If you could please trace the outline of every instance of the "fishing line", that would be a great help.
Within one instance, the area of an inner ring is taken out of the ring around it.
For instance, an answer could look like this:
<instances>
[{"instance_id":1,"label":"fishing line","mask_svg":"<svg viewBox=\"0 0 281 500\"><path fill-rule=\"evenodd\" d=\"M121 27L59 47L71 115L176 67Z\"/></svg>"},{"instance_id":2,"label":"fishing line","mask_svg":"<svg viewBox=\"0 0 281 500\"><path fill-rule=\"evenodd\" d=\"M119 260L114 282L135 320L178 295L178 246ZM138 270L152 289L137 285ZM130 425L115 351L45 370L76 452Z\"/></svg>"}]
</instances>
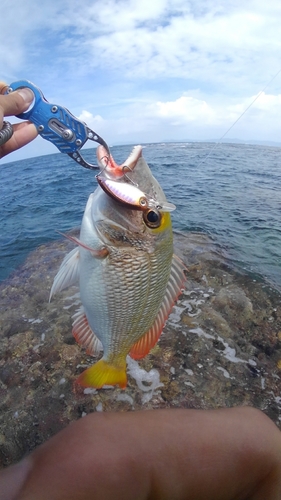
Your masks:
<instances>
[{"instance_id":1,"label":"fishing line","mask_svg":"<svg viewBox=\"0 0 281 500\"><path fill-rule=\"evenodd\" d=\"M233 123L226 131L216 143L209 152L207 156L200 161L197 165L197 167L198 167L208 159L211 154L217 147L228 133L244 115L251 107L274 80L281 72L281 67L278 71L257 95L242 113Z\"/></svg>"}]
</instances>

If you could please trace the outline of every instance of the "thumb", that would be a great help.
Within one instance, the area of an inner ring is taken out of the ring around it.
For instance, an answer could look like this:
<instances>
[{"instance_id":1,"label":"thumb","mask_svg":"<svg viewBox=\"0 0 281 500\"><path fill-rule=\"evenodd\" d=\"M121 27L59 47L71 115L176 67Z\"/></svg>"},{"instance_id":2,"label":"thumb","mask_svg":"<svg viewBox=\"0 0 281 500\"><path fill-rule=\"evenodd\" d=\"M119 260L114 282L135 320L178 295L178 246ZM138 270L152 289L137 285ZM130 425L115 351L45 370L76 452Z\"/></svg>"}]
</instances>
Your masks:
<instances>
[{"instance_id":1,"label":"thumb","mask_svg":"<svg viewBox=\"0 0 281 500\"><path fill-rule=\"evenodd\" d=\"M28 88L22 88L18 90L10 93L11 94L0 95L0 106L2 108L3 116L7 116L16 115L26 111L34 99L34 95L32 91ZM0 93L7 88L7 85L0 81Z\"/></svg>"}]
</instances>

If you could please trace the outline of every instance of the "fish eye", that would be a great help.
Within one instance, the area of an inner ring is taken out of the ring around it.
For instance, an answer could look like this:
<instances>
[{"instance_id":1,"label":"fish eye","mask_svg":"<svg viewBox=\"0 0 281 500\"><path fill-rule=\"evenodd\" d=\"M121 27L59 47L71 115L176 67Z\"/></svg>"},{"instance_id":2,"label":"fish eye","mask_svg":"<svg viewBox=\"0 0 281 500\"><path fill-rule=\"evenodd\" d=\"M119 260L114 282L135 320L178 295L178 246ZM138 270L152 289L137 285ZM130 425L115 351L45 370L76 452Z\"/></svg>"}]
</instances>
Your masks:
<instances>
[{"instance_id":1,"label":"fish eye","mask_svg":"<svg viewBox=\"0 0 281 500\"><path fill-rule=\"evenodd\" d=\"M143 218L146 225L151 228L157 228L160 226L161 220L161 216L160 212L150 209L143 213Z\"/></svg>"}]
</instances>

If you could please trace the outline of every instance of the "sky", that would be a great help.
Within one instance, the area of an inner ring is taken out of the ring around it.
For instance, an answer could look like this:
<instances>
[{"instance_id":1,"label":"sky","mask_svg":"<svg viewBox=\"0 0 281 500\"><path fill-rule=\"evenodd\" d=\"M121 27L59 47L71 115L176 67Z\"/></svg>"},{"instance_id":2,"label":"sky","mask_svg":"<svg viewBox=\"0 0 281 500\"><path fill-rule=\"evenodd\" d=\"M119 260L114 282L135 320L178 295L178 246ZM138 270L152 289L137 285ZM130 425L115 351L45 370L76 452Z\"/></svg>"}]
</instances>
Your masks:
<instances>
[{"instance_id":1,"label":"sky","mask_svg":"<svg viewBox=\"0 0 281 500\"><path fill-rule=\"evenodd\" d=\"M15 1L2 0L0 22L0 79L10 83L24 79L30 80L40 88L49 102L65 106L76 116L84 121L110 145L176 141L216 141L226 134L225 140L260 141L281 143L281 4L280 0L172 0L54 0L43 2L36 0ZM58 152L57 147L38 137L33 143L5 158L1 162Z\"/></svg>"}]
</instances>

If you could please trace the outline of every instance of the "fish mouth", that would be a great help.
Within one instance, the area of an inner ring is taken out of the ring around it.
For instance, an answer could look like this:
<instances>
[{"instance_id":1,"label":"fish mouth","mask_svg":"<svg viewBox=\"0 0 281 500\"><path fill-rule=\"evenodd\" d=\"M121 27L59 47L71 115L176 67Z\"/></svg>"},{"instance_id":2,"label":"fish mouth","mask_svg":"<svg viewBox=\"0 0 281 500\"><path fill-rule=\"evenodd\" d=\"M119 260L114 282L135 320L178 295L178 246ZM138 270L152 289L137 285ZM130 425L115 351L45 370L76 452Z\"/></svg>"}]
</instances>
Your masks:
<instances>
[{"instance_id":1,"label":"fish mouth","mask_svg":"<svg viewBox=\"0 0 281 500\"><path fill-rule=\"evenodd\" d=\"M105 193L119 203L132 210L146 211L149 207L166 212L171 212L176 208L175 205L165 200L158 200L146 193L139 188L138 184L133 181L130 176L142 155L142 145L135 146L126 160L120 166L116 163L111 154L110 155L103 145L97 147L97 157L99 165L102 169L100 173L96 177L99 184Z\"/></svg>"},{"instance_id":2,"label":"fish mouth","mask_svg":"<svg viewBox=\"0 0 281 500\"><path fill-rule=\"evenodd\" d=\"M139 159L142 155L142 146L140 145L134 146L130 154L126 160L120 165L116 163L111 153L109 154L105 147L99 144L96 151L98 164L101 169L101 173L99 174L112 179L116 178L120 178L122 176L126 176L126 172L127 173L133 170Z\"/></svg>"}]
</instances>

